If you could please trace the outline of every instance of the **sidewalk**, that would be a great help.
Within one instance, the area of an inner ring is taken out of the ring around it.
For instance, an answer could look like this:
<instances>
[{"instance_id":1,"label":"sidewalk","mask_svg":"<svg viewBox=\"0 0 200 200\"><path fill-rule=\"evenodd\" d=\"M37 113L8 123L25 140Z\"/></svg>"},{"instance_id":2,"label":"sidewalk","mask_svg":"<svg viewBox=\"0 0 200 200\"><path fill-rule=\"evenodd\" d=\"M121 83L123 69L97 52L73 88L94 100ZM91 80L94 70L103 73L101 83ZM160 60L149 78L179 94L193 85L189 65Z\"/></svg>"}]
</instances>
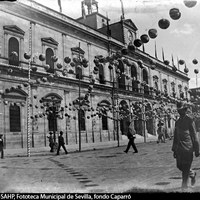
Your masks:
<instances>
[{"instance_id":1,"label":"sidewalk","mask_svg":"<svg viewBox=\"0 0 200 200\"><path fill-rule=\"evenodd\" d=\"M91 143L82 143L81 146L81 151L85 151L92 150L108 148L114 147L118 147L118 141L116 140L114 141L101 142ZM4 152L5 158L12 157L27 157L27 148L22 148L20 149L5 149ZM51 151L50 153L50 148L49 146L45 146L47 147L30 148L30 156L45 156L52 155ZM66 145L66 147L69 153L75 152L79 152L79 144L75 144L73 145ZM119 141L119 146L126 146L128 142L128 140L126 136L122 136L122 140ZM155 136L148 134L146 138L146 142L152 142L157 140L157 136ZM144 137L137 135L135 141L136 145L138 143L144 143Z\"/></svg>"}]
</instances>

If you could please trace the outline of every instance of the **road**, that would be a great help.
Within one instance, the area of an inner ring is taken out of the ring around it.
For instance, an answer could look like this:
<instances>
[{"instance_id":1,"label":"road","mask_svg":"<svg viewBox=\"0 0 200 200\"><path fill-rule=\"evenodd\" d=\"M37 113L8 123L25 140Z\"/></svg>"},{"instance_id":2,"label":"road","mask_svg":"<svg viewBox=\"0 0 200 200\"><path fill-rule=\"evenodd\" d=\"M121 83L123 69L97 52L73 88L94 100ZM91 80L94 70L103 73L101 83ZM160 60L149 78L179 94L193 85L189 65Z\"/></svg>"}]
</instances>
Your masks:
<instances>
[{"instance_id":1,"label":"road","mask_svg":"<svg viewBox=\"0 0 200 200\"><path fill-rule=\"evenodd\" d=\"M152 192L181 192L180 188L181 184L181 173L176 167L175 160L171 151L172 140L167 140L167 142L158 144L156 142L140 143L137 146L139 153L135 154L131 148L128 154L124 153L125 146L116 147L80 152L72 152L66 155L62 149L59 156L54 155L26 157L14 157L2 159L0 161L1 174L0 175L0 192L23 193L107 193L120 193L139 192L143 193ZM200 173L198 173L200 166L199 158L194 158L193 166L192 167L197 170L197 181L195 187L191 188L190 192L200 192Z\"/></svg>"}]
</instances>

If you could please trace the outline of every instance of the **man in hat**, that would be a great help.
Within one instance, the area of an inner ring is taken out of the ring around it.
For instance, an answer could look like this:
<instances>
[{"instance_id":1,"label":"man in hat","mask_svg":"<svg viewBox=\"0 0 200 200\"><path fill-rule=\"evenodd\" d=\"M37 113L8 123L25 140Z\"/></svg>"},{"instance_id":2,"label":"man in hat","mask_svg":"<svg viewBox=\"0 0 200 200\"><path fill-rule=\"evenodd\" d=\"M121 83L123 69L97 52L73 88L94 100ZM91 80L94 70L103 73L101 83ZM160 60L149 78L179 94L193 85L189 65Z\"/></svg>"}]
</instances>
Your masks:
<instances>
[{"instance_id":1,"label":"man in hat","mask_svg":"<svg viewBox=\"0 0 200 200\"><path fill-rule=\"evenodd\" d=\"M0 145L1 159L5 158L4 157L4 148L3 150L4 145L3 138L3 134L0 134Z\"/></svg>"},{"instance_id":2,"label":"man in hat","mask_svg":"<svg viewBox=\"0 0 200 200\"><path fill-rule=\"evenodd\" d=\"M57 155L59 155L60 148L62 145L62 147L67 155L68 153L66 149L64 140L63 135L63 131L60 131L60 134L58 138L58 142Z\"/></svg>"},{"instance_id":3,"label":"man in hat","mask_svg":"<svg viewBox=\"0 0 200 200\"><path fill-rule=\"evenodd\" d=\"M191 179L191 183L192 187L195 184L196 180L196 172L192 170L191 171L191 167L193 159L193 152L197 158L200 155L199 152L199 142L197 133L195 128L195 124L192 118L187 115L187 105L181 102L177 102L177 110L179 114L180 115L178 120L176 121L175 126L174 136L172 148L174 158L176 158L176 165L178 169L182 172L182 188L183 190L188 188L188 184L189 176Z\"/></svg>"},{"instance_id":4,"label":"man in hat","mask_svg":"<svg viewBox=\"0 0 200 200\"><path fill-rule=\"evenodd\" d=\"M164 123L161 121L159 121L158 126L157 132L158 136L158 138L157 143L162 142L166 143L165 142L165 128L163 127Z\"/></svg>"}]
</instances>

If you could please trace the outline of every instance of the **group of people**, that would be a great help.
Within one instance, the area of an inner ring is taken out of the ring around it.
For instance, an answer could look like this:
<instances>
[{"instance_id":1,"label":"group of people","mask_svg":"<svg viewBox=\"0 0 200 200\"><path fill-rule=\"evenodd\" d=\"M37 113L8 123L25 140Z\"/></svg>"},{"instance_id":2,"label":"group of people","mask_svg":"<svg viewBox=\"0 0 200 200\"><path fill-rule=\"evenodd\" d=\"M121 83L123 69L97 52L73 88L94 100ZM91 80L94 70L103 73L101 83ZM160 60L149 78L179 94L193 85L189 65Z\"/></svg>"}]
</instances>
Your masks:
<instances>
[{"instance_id":1,"label":"group of people","mask_svg":"<svg viewBox=\"0 0 200 200\"><path fill-rule=\"evenodd\" d=\"M66 155L67 153L68 155L68 151L66 149L64 140L63 135L63 131L60 131L60 135L58 137L58 147L56 142L55 144L52 134L53 136L53 133L52 132L48 133L51 135L49 137L48 135L50 150L50 152L54 152L54 151L57 147L57 155L59 155L60 150L61 146L64 150Z\"/></svg>"}]
</instances>

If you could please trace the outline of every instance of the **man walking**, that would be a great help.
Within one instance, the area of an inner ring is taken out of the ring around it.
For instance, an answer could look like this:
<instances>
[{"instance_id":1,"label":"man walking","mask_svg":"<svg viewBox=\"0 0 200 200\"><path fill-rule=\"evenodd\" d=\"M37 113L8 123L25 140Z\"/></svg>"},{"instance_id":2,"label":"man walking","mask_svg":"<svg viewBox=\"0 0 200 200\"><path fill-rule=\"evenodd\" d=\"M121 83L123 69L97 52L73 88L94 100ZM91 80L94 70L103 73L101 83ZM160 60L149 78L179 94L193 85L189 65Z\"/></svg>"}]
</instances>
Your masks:
<instances>
[{"instance_id":1,"label":"man walking","mask_svg":"<svg viewBox=\"0 0 200 200\"><path fill-rule=\"evenodd\" d=\"M63 135L63 131L60 131L60 136L58 138L58 144L57 155L59 155L60 148L62 145L62 147L67 155L68 153L65 146Z\"/></svg>"},{"instance_id":2,"label":"man walking","mask_svg":"<svg viewBox=\"0 0 200 200\"><path fill-rule=\"evenodd\" d=\"M176 159L177 168L182 172L182 188L183 190L188 188L188 184L189 176L191 179L191 183L192 187L195 184L196 180L196 172L194 172L191 168L192 163L193 159L193 152L195 152L195 156L198 157L199 155L199 142L193 119L187 115L187 105L182 103L183 102L178 102L177 105L177 110L180 116L178 120L176 121L175 125L175 129L173 143L172 148L173 154Z\"/></svg>"},{"instance_id":3,"label":"man walking","mask_svg":"<svg viewBox=\"0 0 200 200\"><path fill-rule=\"evenodd\" d=\"M134 153L138 153L138 151L134 142L134 141L136 137L136 132L134 128L134 124L133 126L134 120L131 124L130 121L127 122L128 129L127 136L129 140L126 150L123 152L127 153L128 153L128 152L130 148L130 146L132 146L134 150Z\"/></svg>"},{"instance_id":4,"label":"man walking","mask_svg":"<svg viewBox=\"0 0 200 200\"><path fill-rule=\"evenodd\" d=\"M2 134L0 134L0 145L1 159L5 158L4 157L4 150L3 147L4 149L4 144L2 136L4 135Z\"/></svg>"}]
</instances>

